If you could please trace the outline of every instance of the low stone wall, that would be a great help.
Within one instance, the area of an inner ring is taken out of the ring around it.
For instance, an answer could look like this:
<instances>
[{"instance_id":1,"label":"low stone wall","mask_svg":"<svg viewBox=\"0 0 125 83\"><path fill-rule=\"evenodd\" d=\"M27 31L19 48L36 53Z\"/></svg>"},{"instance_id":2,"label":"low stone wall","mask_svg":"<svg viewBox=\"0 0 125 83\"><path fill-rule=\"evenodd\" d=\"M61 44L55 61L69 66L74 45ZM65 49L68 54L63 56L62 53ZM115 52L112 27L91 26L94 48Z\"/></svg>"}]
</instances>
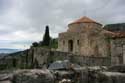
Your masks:
<instances>
[{"instance_id":1,"label":"low stone wall","mask_svg":"<svg viewBox=\"0 0 125 83\"><path fill-rule=\"evenodd\" d=\"M73 59L73 62L75 62L81 65L82 66L110 66L110 57L93 57L79 56L72 56L71 58L71 62Z\"/></svg>"},{"instance_id":2,"label":"low stone wall","mask_svg":"<svg viewBox=\"0 0 125 83\"><path fill-rule=\"evenodd\" d=\"M41 48L33 48L34 52L33 54L34 56L34 62L36 62L36 60L40 67L41 66L42 66L47 63L48 64L52 63L53 61L60 60L69 60L74 63L76 63L82 66L107 66L111 65L110 58L111 57L88 57L84 56L76 55L70 53L55 51L53 51Z\"/></svg>"},{"instance_id":3,"label":"low stone wall","mask_svg":"<svg viewBox=\"0 0 125 83\"><path fill-rule=\"evenodd\" d=\"M76 55L70 53L57 51L54 51L43 48L31 48L31 49L20 52L14 53L4 57L0 59L0 69L2 70L6 69L10 69L17 68L22 69L37 68L42 68L44 65L47 66L53 62L57 60L68 60L72 62L72 63L76 63L82 66L109 66L110 64L110 57L91 57Z\"/></svg>"},{"instance_id":4,"label":"low stone wall","mask_svg":"<svg viewBox=\"0 0 125 83\"><path fill-rule=\"evenodd\" d=\"M1 58L0 59L0 70L11 69L22 69L33 68L33 57L32 53L33 55L32 50L24 50L26 51L22 51L14 53L9 54Z\"/></svg>"}]
</instances>

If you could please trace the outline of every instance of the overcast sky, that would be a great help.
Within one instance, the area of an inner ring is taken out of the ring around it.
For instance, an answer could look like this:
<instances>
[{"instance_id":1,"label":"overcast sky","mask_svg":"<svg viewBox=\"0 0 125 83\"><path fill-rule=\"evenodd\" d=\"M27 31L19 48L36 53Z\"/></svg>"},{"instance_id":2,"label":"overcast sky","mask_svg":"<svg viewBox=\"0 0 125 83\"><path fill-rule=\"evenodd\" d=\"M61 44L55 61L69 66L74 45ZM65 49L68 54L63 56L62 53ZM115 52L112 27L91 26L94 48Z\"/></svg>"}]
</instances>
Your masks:
<instances>
[{"instance_id":1,"label":"overcast sky","mask_svg":"<svg viewBox=\"0 0 125 83\"><path fill-rule=\"evenodd\" d=\"M57 37L60 32L66 31L67 27L67 24L73 21L74 20L79 18L83 16L87 16L103 24L116 23L125 22L125 0L0 0L0 48L16 48L20 49L27 48L30 46L32 42L42 40L42 38L46 24L50 26L50 32L52 37Z\"/></svg>"}]
</instances>

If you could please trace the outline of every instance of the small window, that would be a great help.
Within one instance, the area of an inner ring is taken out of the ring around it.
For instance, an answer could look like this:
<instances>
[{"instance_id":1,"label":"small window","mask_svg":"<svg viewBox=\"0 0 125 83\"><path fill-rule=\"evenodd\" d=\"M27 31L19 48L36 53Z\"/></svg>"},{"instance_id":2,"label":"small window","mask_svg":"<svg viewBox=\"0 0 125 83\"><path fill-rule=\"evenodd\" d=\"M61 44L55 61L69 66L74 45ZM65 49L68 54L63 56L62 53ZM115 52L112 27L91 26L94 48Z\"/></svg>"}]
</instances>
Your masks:
<instances>
[{"instance_id":1,"label":"small window","mask_svg":"<svg viewBox=\"0 0 125 83\"><path fill-rule=\"evenodd\" d=\"M79 45L79 40L77 40L77 45Z\"/></svg>"}]
</instances>

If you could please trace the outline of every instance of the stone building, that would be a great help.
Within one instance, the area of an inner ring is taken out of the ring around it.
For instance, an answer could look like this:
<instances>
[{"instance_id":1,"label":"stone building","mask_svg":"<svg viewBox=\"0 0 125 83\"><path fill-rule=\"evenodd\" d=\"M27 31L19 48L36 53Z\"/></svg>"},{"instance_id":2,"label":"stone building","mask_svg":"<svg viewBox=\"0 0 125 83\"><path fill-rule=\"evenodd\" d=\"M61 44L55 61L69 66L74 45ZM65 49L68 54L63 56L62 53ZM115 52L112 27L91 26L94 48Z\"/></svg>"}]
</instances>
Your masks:
<instances>
[{"instance_id":1,"label":"stone building","mask_svg":"<svg viewBox=\"0 0 125 83\"><path fill-rule=\"evenodd\" d=\"M59 34L58 47L58 49L59 51L68 52L79 55L86 56L95 56L104 57L109 55L109 46L108 48L109 42L107 40L107 33L109 37L109 35L113 35L113 33L105 30L102 28L102 24L99 23L87 17L83 17L73 22L68 25L68 30L65 32Z\"/></svg>"},{"instance_id":2,"label":"stone building","mask_svg":"<svg viewBox=\"0 0 125 83\"><path fill-rule=\"evenodd\" d=\"M83 17L73 22L68 25L68 30L65 32L59 34L58 47L58 49L59 51L68 52L78 55L84 56L88 56L93 57L93 56L100 57L110 57L111 59L111 63L112 65L121 64L125 64L125 23L111 24L105 25L103 28L102 24L99 23L87 17Z\"/></svg>"},{"instance_id":3,"label":"stone building","mask_svg":"<svg viewBox=\"0 0 125 83\"><path fill-rule=\"evenodd\" d=\"M125 64L125 23L120 23L116 24L111 24L104 26L103 30L104 29L112 32L116 35L110 38L111 52L110 51L111 55L111 61L112 65L121 64Z\"/></svg>"}]
</instances>

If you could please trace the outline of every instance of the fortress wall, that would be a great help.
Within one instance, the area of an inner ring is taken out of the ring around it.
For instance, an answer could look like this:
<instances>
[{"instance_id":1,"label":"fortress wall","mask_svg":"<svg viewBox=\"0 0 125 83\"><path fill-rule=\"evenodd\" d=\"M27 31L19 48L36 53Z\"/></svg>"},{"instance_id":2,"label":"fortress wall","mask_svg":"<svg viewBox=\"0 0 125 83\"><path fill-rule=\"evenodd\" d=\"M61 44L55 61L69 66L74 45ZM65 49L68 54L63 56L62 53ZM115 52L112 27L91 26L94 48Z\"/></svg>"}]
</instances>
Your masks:
<instances>
[{"instance_id":1,"label":"fortress wall","mask_svg":"<svg viewBox=\"0 0 125 83\"><path fill-rule=\"evenodd\" d=\"M125 64L125 38L114 38L116 39L112 39L111 42L111 61L112 65L114 65Z\"/></svg>"},{"instance_id":2,"label":"fortress wall","mask_svg":"<svg viewBox=\"0 0 125 83\"><path fill-rule=\"evenodd\" d=\"M33 48L34 50L34 59L37 60L38 64L39 62L39 66L43 66L45 64L49 64L53 62L53 61L60 60L68 60L74 63L76 63L82 66L107 66L111 65L110 60L111 62L110 57L89 57L85 56L75 55L70 53L57 51L53 51L41 48Z\"/></svg>"},{"instance_id":3,"label":"fortress wall","mask_svg":"<svg viewBox=\"0 0 125 83\"><path fill-rule=\"evenodd\" d=\"M110 57L91 57L76 55L70 53L57 51L53 51L43 48L37 47L39 48L32 48L26 51L24 51L12 54L0 59L0 66L1 66L0 70L5 69L16 69L20 68L22 69L37 68L41 68L45 65L47 66L53 62L57 60L69 60L71 62L76 63L82 66L109 66L110 64Z\"/></svg>"}]
</instances>

